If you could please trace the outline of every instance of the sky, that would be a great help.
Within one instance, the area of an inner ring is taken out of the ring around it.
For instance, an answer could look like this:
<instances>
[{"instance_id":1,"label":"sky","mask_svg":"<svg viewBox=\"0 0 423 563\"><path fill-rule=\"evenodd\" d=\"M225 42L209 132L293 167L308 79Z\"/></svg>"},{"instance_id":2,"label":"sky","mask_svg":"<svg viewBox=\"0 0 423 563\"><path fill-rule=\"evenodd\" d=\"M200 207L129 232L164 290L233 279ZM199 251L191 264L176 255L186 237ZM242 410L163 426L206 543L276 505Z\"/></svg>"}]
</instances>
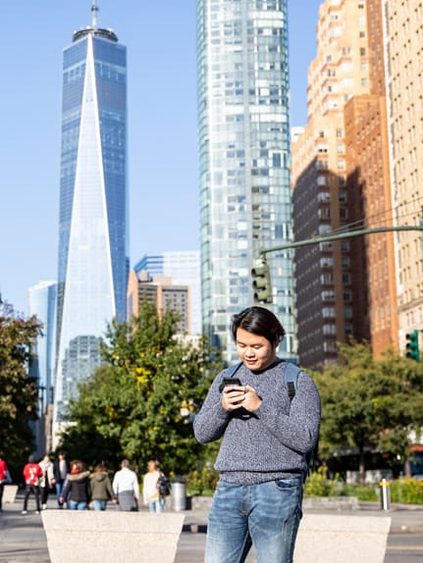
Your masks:
<instances>
[{"instance_id":1,"label":"sky","mask_svg":"<svg viewBox=\"0 0 423 563\"><path fill-rule=\"evenodd\" d=\"M143 254L171 250L199 249L198 158L197 141L196 40L196 0L163 0L156 2L145 0L99 0L99 26L114 30L128 50L128 161L130 257L132 266ZM2 23L2 86L0 90L0 125L2 129L0 151L0 293L16 310L27 313L27 289L42 280L55 280L57 267L61 100L62 86L62 49L71 43L73 31L90 24L90 0L22 0L15 2L0 1L0 15ZM303 125L306 120L306 98L307 68L315 53L315 31L320 0L288 0L289 22L291 105L291 125Z\"/></svg>"}]
</instances>

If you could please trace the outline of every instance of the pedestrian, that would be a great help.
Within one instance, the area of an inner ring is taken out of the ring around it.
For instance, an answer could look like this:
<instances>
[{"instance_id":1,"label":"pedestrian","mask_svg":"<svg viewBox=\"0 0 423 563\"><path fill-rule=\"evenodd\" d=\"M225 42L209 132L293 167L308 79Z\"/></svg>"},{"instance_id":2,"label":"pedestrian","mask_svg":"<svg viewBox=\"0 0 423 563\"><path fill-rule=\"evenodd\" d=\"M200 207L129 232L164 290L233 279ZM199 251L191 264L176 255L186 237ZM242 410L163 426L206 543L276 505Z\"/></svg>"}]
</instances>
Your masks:
<instances>
[{"instance_id":1,"label":"pedestrian","mask_svg":"<svg viewBox=\"0 0 423 563\"><path fill-rule=\"evenodd\" d=\"M70 472L70 464L66 457L65 452L59 452L58 457L53 464L53 470L56 492L56 496L59 509L64 508L60 501L62 494L63 488L68 475Z\"/></svg>"},{"instance_id":2,"label":"pedestrian","mask_svg":"<svg viewBox=\"0 0 423 563\"><path fill-rule=\"evenodd\" d=\"M139 485L136 473L129 468L129 461L125 458L121 463L121 469L115 473L113 481L113 490L119 506L119 509L123 511L138 511L139 495Z\"/></svg>"},{"instance_id":3,"label":"pedestrian","mask_svg":"<svg viewBox=\"0 0 423 563\"><path fill-rule=\"evenodd\" d=\"M107 507L107 502L114 499L113 489L104 463L101 463L96 466L94 473L90 476L91 494L92 502L94 510L104 511Z\"/></svg>"},{"instance_id":4,"label":"pedestrian","mask_svg":"<svg viewBox=\"0 0 423 563\"><path fill-rule=\"evenodd\" d=\"M90 476L90 472L85 470L85 467L82 461L76 460L71 463L71 470L67 477L60 499L62 505L66 502L68 508L74 510L84 510L88 508L88 505L91 499Z\"/></svg>"},{"instance_id":5,"label":"pedestrian","mask_svg":"<svg viewBox=\"0 0 423 563\"><path fill-rule=\"evenodd\" d=\"M48 454L46 454L43 458L39 464L42 470L42 476L40 480L41 506L44 511L47 507L47 504L49 492L52 487L53 487L55 482L53 469L53 465Z\"/></svg>"},{"instance_id":6,"label":"pedestrian","mask_svg":"<svg viewBox=\"0 0 423 563\"><path fill-rule=\"evenodd\" d=\"M150 512L163 512L165 503L165 498L164 491L161 491L160 484L162 482L168 481L164 474L160 469L160 463L156 460L150 460L147 465L148 471L143 478L143 496L144 504L148 507Z\"/></svg>"},{"instance_id":7,"label":"pedestrian","mask_svg":"<svg viewBox=\"0 0 423 563\"><path fill-rule=\"evenodd\" d=\"M41 509L40 502L40 481L43 475L42 470L39 464L35 462L35 459L33 455L29 455L28 462L24 467L23 474L25 481L25 492L24 503L23 507L22 514L27 514L28 502L30 495L34 494L36 505L36 514L39 514Z\"/></svg>"},{"instance_id":8,"label":"pedestrian","mask_svg":"<svg viewBox=\"0 0 423 563\"><path fill-rule=\"evenodd\" d=\"M2 455L0 453L0 512L2 512L2 502L4 490L4 486L9 483L11 483L11 478L10 473L8 469L6 461L4 460Z\"/></svg>"},{"instance_id":9,"label":"pedestrian","mask_svg":"<svg viewBox=\"0 0 423 563\"><path fill-rule=\"evenodd\" d=\"M269 563L292 563L296 537L302 513L303 482L307 471L307 453L313 450L318 440L320 417L320 398L313 380L304 371L299 373L293 398L285 382L287 363L277 357L277 349L285 333L281 323L271 311L261 307L251 307L234 316L232 326L232 333L241 362L235 374L231 371L231 381L224 383L229 371L219 373L212 384L204 403L194 422L194 432L198 441L203 444L223 438L215 466L220 474L209 517L205 563L232 563L244 561L253 543L258 561Z\"/></svg>"}]
</instances>

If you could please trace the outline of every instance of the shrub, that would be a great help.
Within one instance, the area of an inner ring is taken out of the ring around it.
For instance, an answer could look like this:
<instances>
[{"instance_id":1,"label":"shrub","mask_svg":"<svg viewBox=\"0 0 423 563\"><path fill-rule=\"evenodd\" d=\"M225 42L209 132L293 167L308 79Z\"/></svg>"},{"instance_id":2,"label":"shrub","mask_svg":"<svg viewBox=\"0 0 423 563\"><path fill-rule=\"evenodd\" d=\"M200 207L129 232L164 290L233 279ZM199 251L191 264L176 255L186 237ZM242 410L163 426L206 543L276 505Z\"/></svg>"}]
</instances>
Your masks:
<instances>
[{"instance_id":1,"label":"shrub","mask_svg":"<svg viewBox=\"0 0 423 563\"><path fill-rule=\"evenodd\" d=\"M410 478L402 478L392 482L391 487L391 501L396 502L410 504L423 504L423 481Z\"/></svg>"},{"instance_id":2,"label":"shrub","mask_svg":"<svg viewBox=\"0 0 423 563\"><path fill-rule=\"evenodd\" d=\"M210 465L206 465L200 470L195 470L190 472L187 477L187 485L188 493L192 496L196 496L200 495L207 496L211 496L215 489L219 477L217 472Z\"/></svg>"}]
</instances>

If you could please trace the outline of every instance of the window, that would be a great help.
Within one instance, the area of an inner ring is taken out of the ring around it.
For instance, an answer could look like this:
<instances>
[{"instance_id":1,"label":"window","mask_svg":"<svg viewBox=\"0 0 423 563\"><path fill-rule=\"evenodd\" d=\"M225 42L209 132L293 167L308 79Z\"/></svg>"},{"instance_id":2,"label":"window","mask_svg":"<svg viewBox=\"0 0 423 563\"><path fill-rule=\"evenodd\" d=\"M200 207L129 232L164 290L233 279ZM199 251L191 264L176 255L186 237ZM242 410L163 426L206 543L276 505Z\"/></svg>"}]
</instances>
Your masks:
<instances>
[{"instance_id":1,"label":"window","mask_svg":"<svg viewBox=\"0 0 423 563\"><path fill-rule=\"evenodd\" d=\"M360 56L365 56L366 54L366 48L361 47L360 50Z\"/></svg>"}]
</instances>

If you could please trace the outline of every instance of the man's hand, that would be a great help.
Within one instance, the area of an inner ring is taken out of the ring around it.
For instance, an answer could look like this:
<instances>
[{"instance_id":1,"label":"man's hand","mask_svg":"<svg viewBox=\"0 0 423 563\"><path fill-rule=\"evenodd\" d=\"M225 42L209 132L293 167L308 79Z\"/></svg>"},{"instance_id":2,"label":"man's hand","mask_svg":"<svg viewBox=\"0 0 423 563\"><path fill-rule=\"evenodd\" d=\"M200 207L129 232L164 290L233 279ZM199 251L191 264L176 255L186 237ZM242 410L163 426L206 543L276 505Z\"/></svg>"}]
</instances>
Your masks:
<instances>
[{"instance_id":1,"label":"man's hand","mask_svg":"<svg viewBox=\"0 0 423 563\"><path fill-rule=\"evenodd\" d=\"M258 409L262 401L254 389L250 386L242 386L228 385L223 389L221 403L223 408L228 411L233 411L243 407L249 412L253 412Z\"/></svg>"},{"instance_id":2,"label":"man's hand","mask_svg":"<svg viewBox=\"0 0 423 563\"><path fill-rule=\"evenodd\" d=\"M245 387L236 385L228 385L224 387L222 392L221 403L223 408L228 411L233 411L238 409L242 407L245 394Z\"/></svg>"}]
</instances>

